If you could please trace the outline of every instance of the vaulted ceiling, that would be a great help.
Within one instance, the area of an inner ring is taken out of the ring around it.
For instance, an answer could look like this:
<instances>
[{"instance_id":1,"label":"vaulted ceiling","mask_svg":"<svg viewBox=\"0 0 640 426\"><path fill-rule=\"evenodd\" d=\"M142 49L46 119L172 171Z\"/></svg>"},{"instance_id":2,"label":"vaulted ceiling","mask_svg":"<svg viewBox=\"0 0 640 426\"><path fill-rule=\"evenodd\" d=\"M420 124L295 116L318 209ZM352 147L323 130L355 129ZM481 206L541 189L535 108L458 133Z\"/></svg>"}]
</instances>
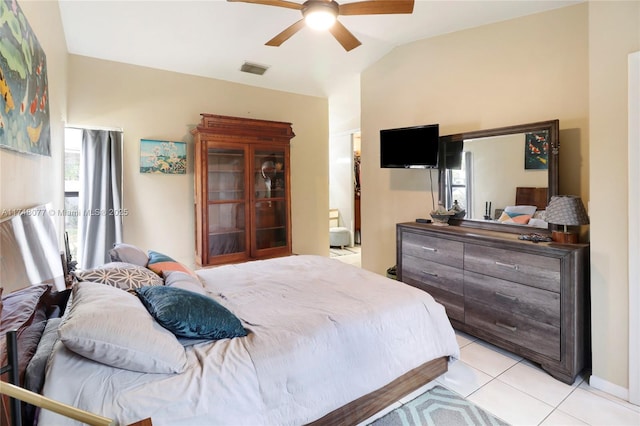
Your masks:
<instances>
[{"instance_id":1,"label":"vaulted ceiling","mask_svg":"<svg viewBox=\"0 0 640 426\"><path fill-rule=\"evenodd\" d=\"M268 47L264 43L301 18L300 11L277 7L220 0L182 1L131 1L102 0L94 1L60 0L59 4L68 50L74 54L224 80L307 95L329 97L337 93L347 84L357 84L360 72L391 51L394 47L417 40L574 4L580 1L522 0L500 1L446 1L416 0L413 14L389 15L343 16L338 18L363 44L347 53L330 33L304 28L279 47ZM261 76L241 72L240 68L244 61L266 66L268 70ZM355 0L342 0L343 5ZM299 3L303 0L288 0Z\"/></svg>"}]
</instances>

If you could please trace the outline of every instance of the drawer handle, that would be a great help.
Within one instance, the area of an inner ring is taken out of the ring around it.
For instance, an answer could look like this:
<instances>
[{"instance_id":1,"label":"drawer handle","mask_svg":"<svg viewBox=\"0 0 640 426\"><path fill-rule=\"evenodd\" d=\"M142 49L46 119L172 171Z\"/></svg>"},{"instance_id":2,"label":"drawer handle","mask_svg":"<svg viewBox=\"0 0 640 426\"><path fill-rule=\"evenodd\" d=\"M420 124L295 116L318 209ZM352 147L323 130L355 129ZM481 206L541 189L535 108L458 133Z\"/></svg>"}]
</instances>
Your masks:
<instances>
[{"instance_id":1,"label":"drawer handle","mask_svg":"<svg viewBox=\"0 0 640 426\"><path fill-rule=\"evenodd\" d=\"M433 272L422 270L421 272L426 275L427 275L437 278L438 276L438 274Z\"/></svg>"},{"instance_id":2,"label":"drawer handle","mask_svg":"<svg viewBox=\"0 0 640 426\"><path fill-rule=\"evenodd\" d=\"M519 268L520 267L516 264L502 263L504 262L495 261L495 263L497 266L506 267L511 269L518 270Z\"/></svg>"},{"instance_id":3,"label":"drawer handle","mask_svg":"<svg viewBox=\"0 0 640 426\"><path fill-rule=\"evenodd\" d=\"M517 297L504 294L496 291L494 294L495 294L495 296L503 298L513 302L515 302L518 300Z\"/></svg>"},{"instance_id":4,"label":"drawer handle","mask_svg":"<svg viewBox=\"0 0 640 426\"><path fill-rule=\"evenodd\" d=\"M439 251L435 248L428 247L422 246L421 246L422 249L428 251L435 252Z\"/></svg>"},{"instance_id":5,"label":"drawer handle","mask_svg":"<svg viewBox=\"0 0 640 426\"><path fill-rule=\"evenodd\" d=\"M517 327L516 326L512 326L502 323L499 321L495 321L495 325L502 328L506 329L512 332L516 332L517 331Z\"/></svg>"}]
</instances>

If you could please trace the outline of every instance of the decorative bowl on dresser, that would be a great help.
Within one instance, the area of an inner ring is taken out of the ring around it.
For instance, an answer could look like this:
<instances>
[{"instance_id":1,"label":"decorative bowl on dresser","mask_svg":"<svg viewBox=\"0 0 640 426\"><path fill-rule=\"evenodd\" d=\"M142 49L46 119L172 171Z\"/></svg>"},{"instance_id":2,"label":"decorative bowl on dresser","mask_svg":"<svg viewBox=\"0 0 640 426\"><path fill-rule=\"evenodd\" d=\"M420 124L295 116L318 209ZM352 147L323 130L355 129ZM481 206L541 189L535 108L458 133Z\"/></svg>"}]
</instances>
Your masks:
<instances>
[{"instance_id":1,"label":"decorative bowl on dresser","mask_svg":"<svg viewBox=\"0 0 640 426\"><path fill-rule=\"evenodd\" d=\"M455 226L443 227L417 223L397 223L397 279L426 291L444 306L454 328L473 335L537 363L552 376L566 383L573 383L576 376L590 363L589 290L589 246L585 244L536 243L519 240L516 234Z\"/></svg>"}]
</instances>

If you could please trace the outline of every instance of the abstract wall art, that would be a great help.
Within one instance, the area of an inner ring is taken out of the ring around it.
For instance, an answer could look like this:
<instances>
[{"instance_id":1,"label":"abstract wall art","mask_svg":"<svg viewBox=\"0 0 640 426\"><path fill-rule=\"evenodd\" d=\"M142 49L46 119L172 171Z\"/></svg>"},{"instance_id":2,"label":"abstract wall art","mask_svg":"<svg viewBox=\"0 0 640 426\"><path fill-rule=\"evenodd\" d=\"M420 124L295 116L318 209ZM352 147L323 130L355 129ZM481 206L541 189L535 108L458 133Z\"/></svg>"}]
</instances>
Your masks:
<instances>
[{"instance_id":1,"label":"abstract wall art","mask_svg":"<svg viewBox=\"0 0 640 426\"><path fill-rule=\"evenodd\" d=\"M50 122L46 56L27 20L16 0L0 0L0 147L24 153L51 156L51 147Z\"/></svg>"}]
</instances>

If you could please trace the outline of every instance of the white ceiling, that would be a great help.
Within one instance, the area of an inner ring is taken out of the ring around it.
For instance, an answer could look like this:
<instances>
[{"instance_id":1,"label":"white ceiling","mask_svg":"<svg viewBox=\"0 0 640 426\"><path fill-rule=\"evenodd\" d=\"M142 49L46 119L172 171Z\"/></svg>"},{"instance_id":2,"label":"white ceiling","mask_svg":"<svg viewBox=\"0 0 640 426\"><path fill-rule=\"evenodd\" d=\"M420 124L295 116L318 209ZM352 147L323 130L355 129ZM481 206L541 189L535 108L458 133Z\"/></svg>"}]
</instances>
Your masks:
<instances>
[{"instance_id":1,"label":"white ceiling","mask_svg":"<svg viewBox=\"0 0 640 426\"><path fill-rule=\"evenodd\" d=\"M338 18L363 44L347 53L329 33L321 33L305 28L279 47L268 47L263 44L302 16L298 10L254 4L230 3L223 0L173 1L60 0L60 10L69 53L223 80L301 94L329 97L339 92L345 81L357 81L360 73L395 47L412 41L574 4L580 1L515 0L505 1L447 1L417 0L412 15L399 15L346 16ZM244 60L270 67L263 76L244 73L239 70ZM345 0L341 3L349 3L355 0Z\"/></svg>"}]
</instances>

